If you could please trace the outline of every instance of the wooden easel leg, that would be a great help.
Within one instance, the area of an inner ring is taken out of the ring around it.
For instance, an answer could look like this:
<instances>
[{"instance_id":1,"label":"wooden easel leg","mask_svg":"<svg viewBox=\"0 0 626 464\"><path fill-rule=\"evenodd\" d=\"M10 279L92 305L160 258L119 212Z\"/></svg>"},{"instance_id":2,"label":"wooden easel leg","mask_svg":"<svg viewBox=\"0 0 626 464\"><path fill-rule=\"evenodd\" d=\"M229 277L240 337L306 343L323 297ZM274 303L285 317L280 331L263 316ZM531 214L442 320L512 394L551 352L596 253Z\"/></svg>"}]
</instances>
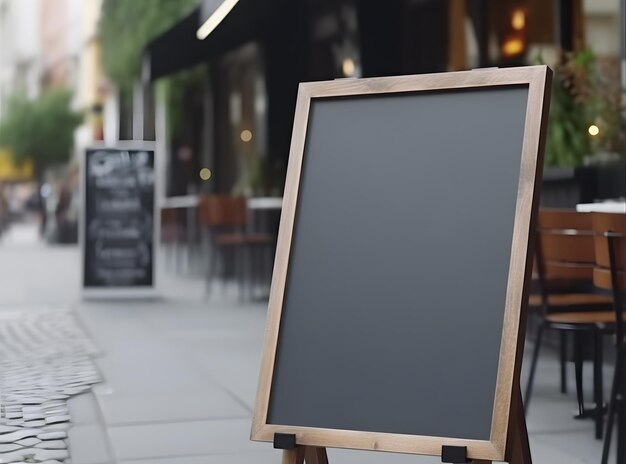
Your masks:
<instances>
[{"instance_id":1,"label":"wooden easel leg","mask_svg":"<svg viewBox=\"0 0 626 464\"><path fill-rule=\"evenodd\" d=\"M511 405L511 412L509 422L509 432L507 442L506 458L509 464L532 464L532 460L531 456L527 430L521 394L521 390L517 387L514 392Z\"/></svg>"},{"instance_id":2,"label":"wooden easel leg","mask_svg":"<svg viewBox=\"0 0 626 464\"><path fill-rule=\"evenodd\" d=\"M328 464L328 459L326 451L326 448L322 447L306 446L305 449L305 460L306 464Z\"/></svg>"},{"instance_id":3,"label":"wooden easel leg","mask_svg":"<svg viewBox=\"0 0 626 464\"><path fill-rule=\"evenodd\" d=\"M282 464L303 464L305 455L305 447L299 446L294 449L283 450L282 460Z\"/></svg>"},{"instance_id":4,"label":"wooden easel leg","mask_svg":"<svg viewBox=\"0 0 626 464\"><path fill-rule=\"evenodd\" d=\"M323 447L307 446L298 446L294 449L288 450L283 450L282 464L302 464L306 461L306 464L328 464L328 460L326 450L327 449Z\"/></svg>"}]
</instances>

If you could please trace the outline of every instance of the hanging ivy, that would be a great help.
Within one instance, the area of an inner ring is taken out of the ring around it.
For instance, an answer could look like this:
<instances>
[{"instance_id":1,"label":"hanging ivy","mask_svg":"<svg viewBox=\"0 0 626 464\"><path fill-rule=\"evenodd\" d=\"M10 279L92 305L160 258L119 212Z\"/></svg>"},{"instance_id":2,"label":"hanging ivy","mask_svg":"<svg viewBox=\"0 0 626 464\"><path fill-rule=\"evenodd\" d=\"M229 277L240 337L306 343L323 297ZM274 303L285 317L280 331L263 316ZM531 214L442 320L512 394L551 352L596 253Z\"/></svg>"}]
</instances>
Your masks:
<instances>
[{"instance_id":1,"label":"hanging ivy","mask_svg":"<svg viewBox=\"0 0 626 464\"><path fill-rule=\"evenodd\" d=\"M117 86L128 88L139 75L141 67L141 56L145 46L154 38L171 27L194 8L198 4L198 0L103 0L98 30L102 48L102 62L106 74Z\"/></svg>"}]
</instances>

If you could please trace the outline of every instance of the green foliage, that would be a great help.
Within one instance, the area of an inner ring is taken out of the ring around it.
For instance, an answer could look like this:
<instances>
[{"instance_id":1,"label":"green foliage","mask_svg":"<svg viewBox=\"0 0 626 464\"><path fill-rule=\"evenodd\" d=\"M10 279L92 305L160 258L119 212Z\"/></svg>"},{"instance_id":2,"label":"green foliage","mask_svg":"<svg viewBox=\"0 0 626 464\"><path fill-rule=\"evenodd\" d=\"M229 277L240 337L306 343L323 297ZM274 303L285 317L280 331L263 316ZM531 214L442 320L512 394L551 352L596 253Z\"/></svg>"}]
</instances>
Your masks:
<instances>
[{"instance_id":1,"label":"green foliage","mask_svg":"<svg viewBox=\"0 0 626 464\"><path fill-rule=\"evenodd\" d=\"M549 166L576 166L581 164L584 156L590 154L591 146L587 130L590 123L593 119L588 116L584 105L575 101L555 75L555 82L550 113L545 158L545 163Z\"/></svg>"},{"instance_id":2,"label":"green foliage","mask_svg":"<svg viewBox=\"0 0 626 464\"><path fill-rule=\"evenodd\" d=\"M238 154L242 165L240 175L232 189L232 193L236 195L242 195L246 196L267 194L266 189L267 189L268 169L267 158L260 152L255 151L246 154L242 153Z\"/></svg>"},{"instance_id":3,"label":"green foliage","mask_svg":"<svg viewBox=\"0 0 626 464\"><path fill-rule=\"evenodd\" d=\"M167 137L170 142L180 142L184 135L184 130L186 126L190 124L189 117L189 110L190 100L195 99L201 101L203 93L207 80L207 67L205 63L200 65L184 70L172 75L164 77L157 82L159 98L164 98L167 105L168 124L167 125Z\"/></svg>"},{"instance_id":4,"label":"green foliage","mask_svg":"<svg viewBox=\"0 0 626 464\"><path fill-rule=\"evenodd\" d=\"M546 147L546 166L580 166L586 158L604 151L615 152L624 146L623 127L624 123L620 106L621 100L617 67L612 67L596 57L591 50L585 49L574 53L565 55L564 60L555 70ZM600 127L600 135L593 137L587 132L591 123Z\"/></svg>"},{"instance_id":5,"label":"green foliage","mask_svg":"<svg viewBox=\"0 0 626 464\"><path fill-rule=\"evenodd\" d=\"M594 153L609 153L626 155L626 108L622 97L624 91L621 86L620 68L621 64L618 57L606 57L597 60L596 66L597 70L597 83L595 90L598 103L596 123L600 131L599 136L593 137L592 146Z\"/></svg>"},{"instance_id":6,"label":"green foliage","mask_svg":"<svg viewBox=\"0 0 626 464\"><path fill-rule=\"evenodd\" d=\"M71 95L69 91L60 89L52 89L45 93L35 100L29 100L22 94L15 95L9 102L6 116L0 123L0 145L9 149L14 157L14 161L19 164L27 160L32 160L35 171L39 176L48 167L64 163L70 159L73 142L73 132L82 120L82 114L71 111L70 106Z\"/></svg>"},{"instance_id":7,"label":"green foliage","mask_svg":"<svg viewBox=\"0 0 626 464\"><path fill-rule=\"evenodd\" d=\"M149 41L172 26L181 18L197 5L198 0L103 0L102 11L99 27L99 34L102 46L102 60L104 69L109 78L119 86L128 88L139 74L141 67L141 56L144 48Z\"/></svg>"},{"instance_id":8,"label":"green foliage","mask_svg":"<svg viewBox=\"0 0 626 464\"><path fill-rule=\"evenodd\" d=\"M582 164L583 158L591 153L591 143L588 133L588 128L595 118L595 105L593 101L593 96L586 91L589 87L593 70L593 55L587 50L570 56L559 66L555 70L546 149L546 165L575 166Z\"/></svg>"}]
</instances>

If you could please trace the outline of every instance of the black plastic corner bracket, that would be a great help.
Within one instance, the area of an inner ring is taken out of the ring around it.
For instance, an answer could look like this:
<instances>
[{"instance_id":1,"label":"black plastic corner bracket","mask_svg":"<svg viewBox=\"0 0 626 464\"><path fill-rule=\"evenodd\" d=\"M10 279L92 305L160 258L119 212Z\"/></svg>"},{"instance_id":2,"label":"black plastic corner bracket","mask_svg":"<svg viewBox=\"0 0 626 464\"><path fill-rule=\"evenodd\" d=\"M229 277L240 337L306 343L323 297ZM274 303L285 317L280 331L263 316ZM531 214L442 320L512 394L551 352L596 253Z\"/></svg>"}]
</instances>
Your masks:
<instances>
[{"instance_id":1,"label":"black plastic corner bracket","mask_svg":"<svg viewBox=\"0 0 626 464\"><path fill-rule=\"evenodd\" d=\"M291 449L295 449L297 445L296 444L296 435L294 434L274 433L273 446L276 449L282 449L286 450Z\"/></svg>"},{"instance_id":2,"label":"black plastic corner bracket","mask_svg":"<svg viewBox=\"0 0 626 464\"><path fill-rule=\"evenodd\" d=\"M452 446L448 446L444 445L442 448L442 453L441 455L442 463L451 464L462 464L471 462L467 457L467 447Z\"/></svg>"}]
</instances>

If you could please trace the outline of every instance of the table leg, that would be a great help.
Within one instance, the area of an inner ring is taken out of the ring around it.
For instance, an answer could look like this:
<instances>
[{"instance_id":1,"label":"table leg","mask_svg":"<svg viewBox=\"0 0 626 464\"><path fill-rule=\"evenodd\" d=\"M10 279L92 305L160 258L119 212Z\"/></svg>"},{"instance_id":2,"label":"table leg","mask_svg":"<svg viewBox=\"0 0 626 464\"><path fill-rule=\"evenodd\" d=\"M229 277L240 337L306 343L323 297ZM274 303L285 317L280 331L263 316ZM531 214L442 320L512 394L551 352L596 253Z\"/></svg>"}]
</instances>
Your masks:
<instances>
[{"instance_id":1,"label":"table leg","mask_svg":"<svg viewBox=\"0 0 626 464\"><path fill-rule=\"evenodd\" d=\"M626 354L623 349L621 355L618 360L619 371L618 372L620 380L619 379L617 394L617 417L618 421L617 428L617 463L621 464L626 463Z\"/></svg>"},{"instance_id":2,"label":"table leg","mask_svg":"<svg viewBox=\"0 0 626 464\"><path fill-rule=\"evenodd\" d=\"M601 439L603 434L604 401L603 400L603 378L602 374L603 356L602 335L600 331L596 330L593 335L594 341L594 374L593 372L594 381L595 421L595 434L597 439Z\"/></svg>"}]
</instances>

